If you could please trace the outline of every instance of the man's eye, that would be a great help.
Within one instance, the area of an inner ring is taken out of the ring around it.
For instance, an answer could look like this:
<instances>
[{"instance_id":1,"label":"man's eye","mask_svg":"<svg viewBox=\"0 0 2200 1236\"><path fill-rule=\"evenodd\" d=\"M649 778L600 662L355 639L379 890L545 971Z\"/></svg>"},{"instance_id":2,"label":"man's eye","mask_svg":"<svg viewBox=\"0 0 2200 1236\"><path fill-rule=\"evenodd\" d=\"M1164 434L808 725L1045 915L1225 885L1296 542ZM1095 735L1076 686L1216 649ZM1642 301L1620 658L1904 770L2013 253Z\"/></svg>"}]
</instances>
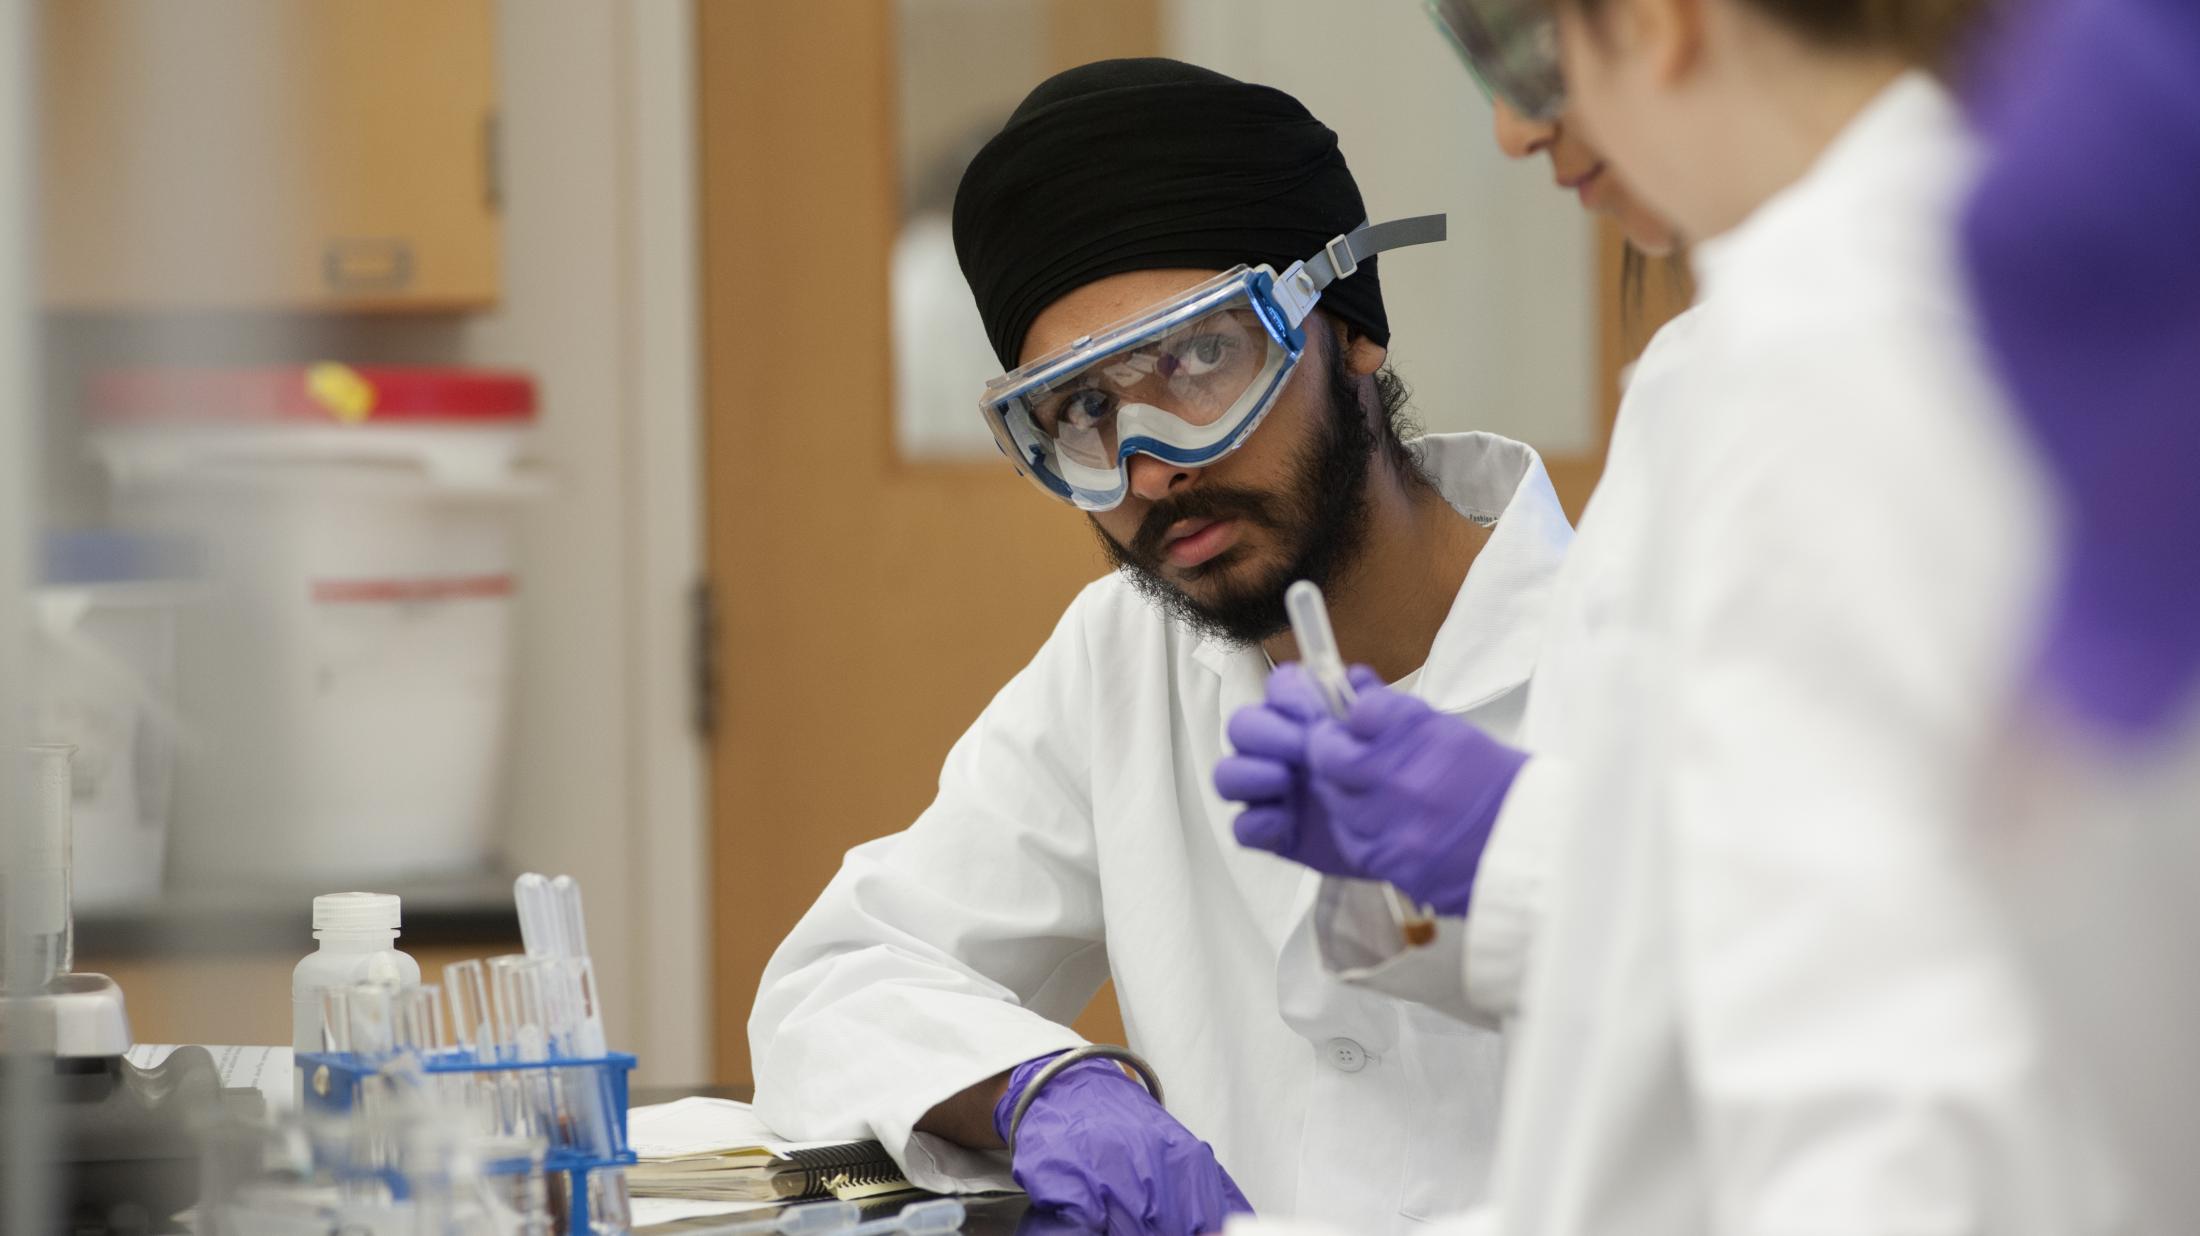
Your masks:
<instances>
[{"instance_id":1,"label":"man's eye","mask_svg":"<svg viewBox=\"0 0 2200 1236\"><path fill-rule=\"evenodd\" d=\"M1235 343L1223 335L1210 333L1195 337L1185 342L1175 353L1176 369L1181 376L1197 378L1209 374L1220 368L1228 359Z\"/></svg>"}]
</instances>

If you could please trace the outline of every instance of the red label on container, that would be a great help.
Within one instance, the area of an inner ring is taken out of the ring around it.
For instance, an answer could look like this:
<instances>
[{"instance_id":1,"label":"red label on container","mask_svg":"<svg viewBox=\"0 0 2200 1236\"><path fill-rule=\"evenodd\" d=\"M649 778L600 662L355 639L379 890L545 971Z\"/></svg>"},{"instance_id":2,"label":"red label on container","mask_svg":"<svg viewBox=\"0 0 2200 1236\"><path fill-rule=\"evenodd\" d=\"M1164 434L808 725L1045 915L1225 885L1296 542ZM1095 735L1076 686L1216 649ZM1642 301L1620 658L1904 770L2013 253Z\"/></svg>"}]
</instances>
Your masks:
<instances>
[{"instance_id":1,"label":"red label on container","mask_svg":"<svg viewBox=\"0 0 2200 1236\"><path fill-rule=\"evenodd\" d=\"M398 603L511 597L516 591L516 582L511 574L487 574L483 575L430 578L395 578L311 581L310 587L313 603L325 604Z\"/></svg>"}]
</instances>

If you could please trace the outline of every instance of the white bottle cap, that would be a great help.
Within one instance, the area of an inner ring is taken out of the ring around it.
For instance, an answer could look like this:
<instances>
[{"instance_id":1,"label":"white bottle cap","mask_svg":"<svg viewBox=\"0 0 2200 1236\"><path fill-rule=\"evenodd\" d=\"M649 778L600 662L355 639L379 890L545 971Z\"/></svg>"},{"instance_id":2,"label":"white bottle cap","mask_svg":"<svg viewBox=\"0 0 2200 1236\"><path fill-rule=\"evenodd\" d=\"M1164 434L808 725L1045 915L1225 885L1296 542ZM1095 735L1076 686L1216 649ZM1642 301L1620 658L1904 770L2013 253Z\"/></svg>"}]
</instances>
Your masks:
<instances>
[{"instance_id":1,"label":"white bottle cap","mask_svg":"<svg viewBox=\"0 0 2200 1236\"><path fill-rule=\"evenodd\" d=\"M401 923L401 900L398 895L362 892L348 892L315 896L313 903L312 924L314 932L364 932L397 931Z\"/></svg>"}]
</instances>

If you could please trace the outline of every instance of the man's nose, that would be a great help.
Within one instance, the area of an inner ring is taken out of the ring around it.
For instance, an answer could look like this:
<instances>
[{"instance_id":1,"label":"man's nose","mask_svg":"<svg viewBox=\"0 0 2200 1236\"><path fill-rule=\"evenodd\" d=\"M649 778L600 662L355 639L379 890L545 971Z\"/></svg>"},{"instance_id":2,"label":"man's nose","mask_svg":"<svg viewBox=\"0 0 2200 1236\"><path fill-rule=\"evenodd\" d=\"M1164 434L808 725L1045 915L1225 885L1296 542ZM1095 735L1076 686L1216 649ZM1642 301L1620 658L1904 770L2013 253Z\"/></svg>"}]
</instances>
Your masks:
<instances>
[{"instance_id":1,"label":"man's nose","mask_svg":"<svg viewBox=\"0 0 2200 1236\"><path fill-rule=\"evenodd\" d=\"M1127 462L1129 491L1140 498L1149 501L1156 501L1169 496L1192 483L1200 469L1171 463L1140 452L1131 456Z\"/></svg>"}]
</instances>

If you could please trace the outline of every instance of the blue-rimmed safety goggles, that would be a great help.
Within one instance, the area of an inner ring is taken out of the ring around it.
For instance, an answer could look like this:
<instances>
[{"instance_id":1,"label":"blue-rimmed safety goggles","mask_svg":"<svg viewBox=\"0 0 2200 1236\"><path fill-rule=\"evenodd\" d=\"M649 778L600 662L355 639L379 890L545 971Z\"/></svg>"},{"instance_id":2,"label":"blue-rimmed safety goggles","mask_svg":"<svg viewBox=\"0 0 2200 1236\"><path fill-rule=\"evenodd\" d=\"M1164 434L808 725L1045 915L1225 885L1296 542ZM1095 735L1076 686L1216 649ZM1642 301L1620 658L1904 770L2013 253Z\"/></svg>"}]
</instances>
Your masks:
<instances>
[{"instance_id":1,"label":"blue-rimmed safety goggles","mask_svg":"<svg viewBox=\"0 0 2200 1236\"><path fill-rule=\"evenodd\" d=\"M1444 240L1446 216L1431 215L1360 228L1330 242L1321 253L1278 274L1268 267L1238 267L986 384L982 409L1003 453L1044 492L1089 511L1113 510L1128 493L1127 459L1139 453L1187 467L1205 467L1235 450L1261 421L1305 352L1304 322L1329 284L1356 273L1361 262L1384 250Z\"/></svg>"}]
</instances>

